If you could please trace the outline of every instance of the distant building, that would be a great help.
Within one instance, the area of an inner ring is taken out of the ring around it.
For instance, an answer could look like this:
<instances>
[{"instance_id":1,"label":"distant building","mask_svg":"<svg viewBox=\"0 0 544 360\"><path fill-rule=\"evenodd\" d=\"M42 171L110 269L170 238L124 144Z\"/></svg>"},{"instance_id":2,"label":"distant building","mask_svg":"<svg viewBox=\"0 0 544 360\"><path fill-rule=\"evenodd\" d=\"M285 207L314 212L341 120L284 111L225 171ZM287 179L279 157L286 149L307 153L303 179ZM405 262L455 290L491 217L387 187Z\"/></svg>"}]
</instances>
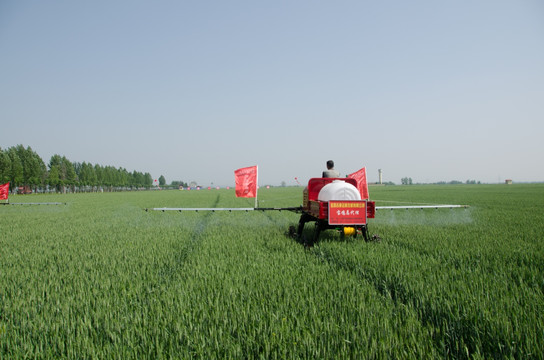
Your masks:
<instances>
[{"instance_id":1,"label":"distant building","mask_svg":"<svg viewBox=\"0 0 544 360\"><path fill-rule=\"evenodd\" d=\"M512 184L512 179L506 179L505 182L505 184Z\"/></svg>"}]
</instances>

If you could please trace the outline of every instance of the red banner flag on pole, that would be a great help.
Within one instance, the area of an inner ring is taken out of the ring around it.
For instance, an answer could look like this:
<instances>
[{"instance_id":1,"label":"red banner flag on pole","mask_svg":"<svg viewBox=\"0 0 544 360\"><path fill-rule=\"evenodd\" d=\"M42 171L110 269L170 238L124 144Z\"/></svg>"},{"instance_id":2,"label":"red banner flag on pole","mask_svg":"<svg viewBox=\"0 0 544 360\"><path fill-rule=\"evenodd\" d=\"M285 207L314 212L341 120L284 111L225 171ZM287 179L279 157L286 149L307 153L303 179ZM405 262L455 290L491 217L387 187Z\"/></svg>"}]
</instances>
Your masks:
<instances>
[{"instance_id":1,"label":"red banner flag on pole","mask_svg":"<svg viewBox=\"0 0 544 360\"><path fill-rule=\"evenodd\" d=\"M9 191L9 182L1 185L0 186L0 200L6 200L8 199Z\"/></svg>"},{"instance_id":2,"label":"red banner flag on pole","mask_svg":"<svg viewBox=\"0 0 544 360\"><path fill-rule=\"evenodd\" d=\"M348 178L352 178L356 180L357 182L357 187L360 193L363 200L369 199L368 187L367 183L366 172L366 167L363 167L363 168L347 176Z\"/></svg>"},{"instance_id":3,"label":"red banner flag on pole","mask_svg":"<svg viewBox=\"0 0 544 360\"><path fill-rule=\"evenodd\" d=\"M234 171L235 177L235 187L236 197L243 197L252 198L257 196L257 166L252 166L250 167L242 168Z\"/></svg>"}]
</instances>

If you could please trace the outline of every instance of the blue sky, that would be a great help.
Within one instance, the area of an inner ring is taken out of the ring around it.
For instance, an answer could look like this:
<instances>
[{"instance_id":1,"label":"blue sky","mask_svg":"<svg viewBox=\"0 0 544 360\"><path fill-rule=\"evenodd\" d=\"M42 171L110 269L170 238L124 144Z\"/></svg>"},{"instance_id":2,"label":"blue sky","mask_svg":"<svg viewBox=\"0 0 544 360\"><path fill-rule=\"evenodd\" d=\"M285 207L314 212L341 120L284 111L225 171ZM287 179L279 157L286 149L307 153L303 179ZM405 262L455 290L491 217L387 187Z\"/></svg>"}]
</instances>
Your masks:
<instances>
[{"instance_id":1,"label":"blue sky","mask_svg":"<svg viewBox=\"0 0 544 360\"><path fill-rule=\"evenodd\" d=\"M164 175L167 180L195 181L202 185L233 185L235 168L259 165L259 184L295 184L295 176L302 182L320 175L328 158L344 176L366 165L369 181L378 181L378 169L382 169L384 180L399 183L402 177L411 177L415 183L471 179L495 184L509 177L515 181L544 181L544 2L534 0L500 1L196 1L26 1L4 0L0 2L0 147L5 148L19 144L32 147L46 162L57 153L73 161L107 165L151 173L154 178Z\"/></svg>"}]
</instances>

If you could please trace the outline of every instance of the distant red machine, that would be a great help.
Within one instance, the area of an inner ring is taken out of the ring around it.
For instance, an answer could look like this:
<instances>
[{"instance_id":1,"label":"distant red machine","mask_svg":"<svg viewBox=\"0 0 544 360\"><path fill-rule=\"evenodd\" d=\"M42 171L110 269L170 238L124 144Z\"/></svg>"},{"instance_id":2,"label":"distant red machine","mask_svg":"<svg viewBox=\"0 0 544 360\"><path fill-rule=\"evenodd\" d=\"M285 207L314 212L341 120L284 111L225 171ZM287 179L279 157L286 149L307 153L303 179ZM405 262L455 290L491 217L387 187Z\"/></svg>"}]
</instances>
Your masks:
<instances>
[{"instance_id":1,"label":"distant red machine","mask_svg":"<svg viewBox=\"0 0 544 360\"><path fill-rule=\"evenodd\" d=\"M27 185L23 186L21 186L17 188L17 194L30 194L32 193L32 189Z\"/></svg>"}]
</instances>

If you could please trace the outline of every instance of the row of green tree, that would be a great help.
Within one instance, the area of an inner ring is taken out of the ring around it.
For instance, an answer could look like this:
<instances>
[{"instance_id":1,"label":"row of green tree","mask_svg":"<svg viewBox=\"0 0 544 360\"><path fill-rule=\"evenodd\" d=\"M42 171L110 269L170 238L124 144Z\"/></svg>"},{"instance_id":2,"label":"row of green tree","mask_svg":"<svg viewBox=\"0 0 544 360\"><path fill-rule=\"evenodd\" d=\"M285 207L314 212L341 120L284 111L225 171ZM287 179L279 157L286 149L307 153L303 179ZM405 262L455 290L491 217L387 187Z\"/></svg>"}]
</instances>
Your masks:
<instances>
[{"instance_id":1,"label":"row of green tree","mask_svg":"<svg viewBox=\"0 0 544 360\"><path fill-rule=\"evenodd\" d=\"M96 191L100 189L108 191L127 189L149 188L153 186L153 179L150 174L135 171L130 172L123 168L116 168L112 166L103 166L98 164L71 162L65 156L53 155L47 166L39 155L30 148L18 145L4 150L0 149L0 184L10 182L10 190L19 187L27 187L33 190L39 190L52 189L59 192L65 192L68 188L72 191L78 190L82 191Z\"/></svg>"}]
</instances>

